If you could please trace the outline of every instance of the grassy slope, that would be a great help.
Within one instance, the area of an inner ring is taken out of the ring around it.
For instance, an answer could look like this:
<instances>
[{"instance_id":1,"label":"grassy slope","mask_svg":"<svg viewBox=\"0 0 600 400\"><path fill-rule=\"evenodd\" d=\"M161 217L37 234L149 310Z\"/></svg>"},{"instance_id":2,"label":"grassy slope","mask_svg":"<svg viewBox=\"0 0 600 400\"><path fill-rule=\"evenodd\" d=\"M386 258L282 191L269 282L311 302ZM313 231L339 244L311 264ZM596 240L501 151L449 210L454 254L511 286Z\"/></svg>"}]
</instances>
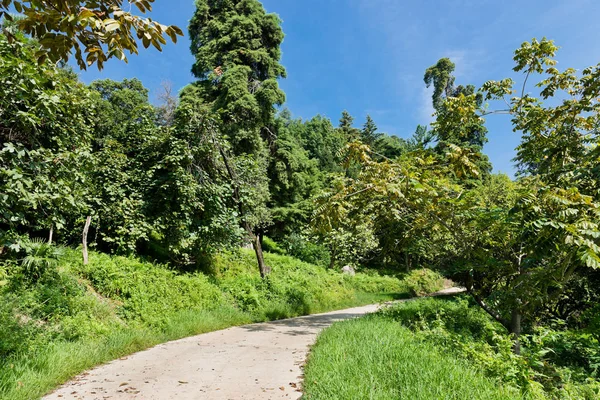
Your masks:
<instances>
[{"instance_id":1,"label":"grassy slope","mask_svg":"<svg viewBox=\"0 0 600 400\"><path fill-rule=\"evenodd\" d=\"M376 302L408 295L408 285L399 279L361 274L350 277L287 257L267 254L266 261L274 269L268 280L262 281L257 273L252 252L219 255L209 275L201 273L178 273L165 267L128 258L92 253L89 266L81 266L79 252L67 250L58 271L50 271L36 282L27 281L17 273L8 279L9 284L0 288L0 340L5 359L0 364L0 398L13 400L37 398L76 374L93 366L166 341L240 324L287 317ZM16 314L16 321L9 321Z\"/></svg>"},{"instance_id":2,"label":"grassy slope","mask_svg":"<svg viewBox=\"0 0 600 400\"><path fill-rule=\"evenodd\" d=\"M353 322L337 324L323 333L309 359L306 371L306 387L308 398L321 399L349 398L462 399L511 398L569 400L600 400L599 360L600 350L597 337L584 330L568 330L539 326L522 336L522 352L519 357L512 352L513 341L511 335L471 300L469 296L459 296L423 299L398 303L375 314ZM498 390L493 391L493 385L498 385Z\"/></svg>"},{"instance_id":3,"label":"grassy slope","mask_svg":"<svg viewBox=\"0 0 600 400\"><path fill-rule=\"evenodd\" d=\"M467 364L447 354L441 349L429 344L417 341L409 330L396 322L377 315L373 315L354 320L337 323L322 333L312 350L305 372L305 391L307 399L324 400L342 399L353 400L371 399L387 400L391 399L424 400L468 399L475 400L516 399L520 398L515 392L511 393Z\"/></svg>"}]
</instances>

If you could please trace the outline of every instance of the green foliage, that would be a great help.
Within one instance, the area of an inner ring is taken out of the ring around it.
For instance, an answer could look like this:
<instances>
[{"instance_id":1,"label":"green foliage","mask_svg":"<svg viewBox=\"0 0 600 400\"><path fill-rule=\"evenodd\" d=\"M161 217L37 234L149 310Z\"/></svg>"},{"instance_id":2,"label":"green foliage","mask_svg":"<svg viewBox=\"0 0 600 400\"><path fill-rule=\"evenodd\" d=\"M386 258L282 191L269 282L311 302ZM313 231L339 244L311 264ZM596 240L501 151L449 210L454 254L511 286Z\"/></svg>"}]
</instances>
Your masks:
<instances>
[{"instance_id":1,"label":"green foliage","mask_svg":"<svg viewBox=\"0 0 600 400\"><path fill-rule=\"evenodd\" d=\"M406 290L404 284L399 279L376 276L367 276L360 274L348 276L285 256L266 254L266 260L273 270L266 280L261 280L251 267L254 257L251 252L245 251L235 254L220 254L213 264L213 272L223 290L231 296L242 310L252 312L259 320L270 319L274 315L281 317L317 312L345 305L353 301L356 292L373 293L402 293Z\"/></svg>"},{"instance_id":2,"label":"green foliage","mask_svg":"<svg viewBox=\"0 0 600 400\"><path fill-rule=\"evenodd\" d=\"M15 353L21 352L25 352L30 349L34 339L41 329L33 321L29 320L17 311L19 306L17 299L12 296L4 295L0 297L0 325L3 329L0 329L0 357L4 358Z\"/></svg>"},{"instance_id":3,"label":"green foliage","mask_svg":"<svg viewBox=\"0 0 600 400\"><path fill-rule=\"evenodd\" d=\"M285 69L279 62L281 55L280 46L284 38L277 15L266 13L261 3L256 0L237 0L221 2L198 0L189 27L191 50L196 60L191 71L199 80L189 87L182 98L182 104L204 103L216 117L218 131L211 132L215 154L219 154L225 167L222 174L227 176L232 193L231 202L236 206L241 225L245 231L245 242L251 243L256 252L259 270L264 278L269 272L269 268L264 262L258 236L271 222L271 213L267 206L270 196L267 171L269 164L267 149L276 138L270 128L275 114L275 105L282 105L286 96L278 85L277 79L285 77Z\"/></svg>"},{"instance_id":4,"label":"green foliage","mask_svg":"<svg viewBox=\"0 0 600 400\"><path fill-rule=\"evenodd\" d=\"M491 173L491 165L487 157L482 153L483 145L487 142L486 131L483 118L460 118L455 110L460 109L463 114L475 115L475 110L480 110L484 96L480 93L476 93L474 85L460 86L454 86L455 78L452 74L456 66L449 58L442 58L434 65L428 68L424 76L424 80L427 86L434 85L434 91L432 97L436 120L433 124L431 134L438 141L435 148L438 154L445 154L455 146L469 150L470 161L477 165L477 178L484 179ZM464 183L468 185L476 184L477 180L469 179Z\"/></svg>"},{"instance_id":5,"label":"green foliage","mask_svg":"<svg viewBox=\"0 0 600 400\"><path fill-rule=\"evenodd\" d=\"M305 262L325 267L330 265L331 261L331 257L329 252L326 247L309 238L302 234L292 233L283 238L283 245L289 255Z\"/></svg>"},{"instance_id":6,"label":"green foliage","mask_svg":"<svg viewBox=\"0 0 600 400\"><path fill-rule=\"evenodd\" d=\"M346 143L346 140L339 129L335 129L330 120L321 116L316 116L311 119L303 123L300 121L295 121L295 127L301 139L301 143L308 153L310 158L315 159L319 161L319 169L326 172L341 171L340 164L341 160L339 153Z\"/></svg>"},{"instance_id":7,"label":"green foliage","mask_svg":"<svg viewBox=\"0 0 600 400\"><path fill-rule=\"evenodd\" d=\"M196 10L189 26L192 53L196 59L191 71L199 80L204 100L213 104L214 108L221 116L226 125L252 131L269 123L274 112L273 104L282 104L285 98L284 93L278 88L277 79L285 76L285 69L278 63L281 55L279 47L283 39L279 18L274 14L266 14L262 5L257 0L238 0L223 2L214 2L203 0L197 0Z\"/></svg>"},{"instance_id":8,"label":"green foliage","mask_svg":"<svg viewBox=\"0 0 600 400\"><path fill-rule=\"evenodd\" d=\"M50 244L38 239L29 241L22 244L25 255L21 260L22 272L27 279L34 281L38 280L48 274L52 274L58 265L59 259L62 254L62 249L55 247Z\"/></svg>"},{"instance_id":9,"label":"green foliage","mask_svg":"<svg viewBox=\"0 0 600 400\"><path fill-rule=\"evenodd\" d=\"M336 251L333 257L341 261L357 263L366 260L370 253L379 250L379 258L389 265L399 264L413 253L426 254L429 258L433 258L427 242L423 243L420 239L431 233L435 233L424 226L432 219L428 214L437 210L438 204L460 195L460 187L451 183L448 177L453 170L469 169L470 165L464 165L462 159L450 160L450 167L440 163L435 154L421 150L406 154L396 161L387 159L379 161L368 146L357 143L352 143L346 147L346 166L356 162L361 167L355 177L338 176L332 183L331 188L318 199L318 206L313 222L316 233L322 236L332 252ZM436 199L430 202L424 201L430 196Z\"/></svg>"},{"instance_id":10,"label":"green foliage","mask_svg":"<svg viewBox=\"0 0 600 400\"><path fill-rule=\"evenodd\" d=\"M377 142L382 136L382 134L377 132L378 128L372 118L368 115L367 115L365 123L360 133L360 140L364 143L370 146L374 146Z\"/></svg>"},{"instance_id":11,"label":"green foliage","mask_svg":"<svg viewBox=\"0 0 600 400\"><path fill-rule=\"evenodd\" d=\"M149 326L161 326L167 322L170 314L183 310L198 309L211 310L222 304L221 293L209 280L206 276L200 273L186 274L181 275L163 266L146 263L133 259L122 257L111 257L101 254L94 254L88 265L82 266L75 262L71 265L72 270L87 279L100 295L122 304L118 311L118 316L126 320L139 320Z\"/></svg>"},{"instance_id":12,"label":"green foliage","mask_svg":"<svg viewBox=\"0 0 600 400\"><path fill-rule=\"evenodd\" d=\"M134 79L121 82L109 80L94 81L89 87L99 95L98 107L102 116L98 121L94 143L94 168L90 175L94 184L95 204L93 210L97 217L93 226L103 226L96 233L101 248L122 253L133 253L140 241L147 241L154 227L151 221L156 221L156 214L149 218L147 207L155 193L148 193L153 189L153 174L164 151L167 139L162 131L154 125L154 111L148 100L148 93L139 80Z\"/></svg>"},{"instance_id":13,"label":"green foliage","mask_svg":"<svg viewBox=\"0 0 600 400\"><path fill-rule=\"evenodd\" d=\"M442 58L434 65L428 68L424 76L424 81L428 88L432 83L434 86L434 91L432 97L434 108L440 107L443 101L443 96L450 97L455 79L452 73L455 68L455 64L448 58Z\"/></svg>"},{"instance_id":14,"label":"green foliage","mask_svg":"<svg viewBox=\"0 0 600 400\"><path fill-rule=\"evenodd\" d=\"M539 84L543 101L525 94L525 83L520 97L512 96L513 81L488 82L477 95L472 87L454 87L450 60L427 70L426 81L438 86L436 91L440 97L433 130L438 142L435 148L416 147L395 160L377 158L377 154L364 145L353 143L347 146L345 164L356 169L356 173L337 177L319 202L314 221L317 232L325 237L321 240L353 250L353 259L397 267L403 264L408 271L416 264L441 268L456 281L464 284L481 307L513 334L515 353L519 352L519 336L523 331L530 332L535 324L543 321L539 312L565 305L563 291L575 279L600 266L600 238L599 227L597 134L600 84L599 66L585 69L579 78L573 70L557 71L553 58L556 47L546 39L524 44L515 54L516 70L524 73L524 84L532 74L546 74ZM484 114L481 102L483 94L489 100L503 100L509 107L514 129L523 133L517 159L526 175L515 183L504 177L487 175L483 166L487 162L480 152L485 140ZM577 296L593 299L589 291L582 290ZM372 247L367 246L370 237L375 241ZM426 137L421 128L418 137ZM353 234L343 236L354 228Z\"/></svg>"},{"instance_id":15,"label":"green foliage","mask_svg":"<svg viewBox=\"0 0 600 400\"><path fill-rule=\"evenodd\" d=\"M468 94L461 93L456 96L448 97L435 113L436 120L432 125L434 134L438 142L438 148L440 152L444 151L446 146L453 144L454 145L471 148L475 152L481 153L483 146L487 141L486 135L488 130L484 127L484 118L476 118L466 119L460 118L457 112L474 114L480 107L480 94L472 93ZM480 153L478 157L484 157Z\"/></svg>"},{"instance_id":16,"label":"green foliage","mask_svg":"<svg viewBox=\"0 0 600 400\"><path fill-rule=\"evenodd\" d=\"M154 188L158 198L168 200L156 203L155 213L164 214L167 223L163 239L176 253L179 257L184 256L189 262L200 256L206 256L218 249L239 243L241 235L239 224L239 208L232 198L232 184L225 172L227 159L223 159L221 151L227 148L228 144L218 133L217 128L218 123L206 105L192 95L183 99L175 114L172 141L167 155L161 163L159 185ZM184 230L180 221L184 221Z\"/></svg>"},{"instance_id":17,"label":"green foliage","mask_svg":"<svg viewBox=\"0 0 600 400\"><path fill-rule=\"evenodd\" d=\"M95 110L93 97L77 79L68 71L49 64L38 65L34 56L35 46L20 35L10 41L0 34L0 141L2 145L0 152L0 210L0 223L3 229L15 229L25 226L32 230L62 230L69 222L70 217L86 208L85 172L90 164L89 148Z\"/></svg>"},{"instance_id":18,"label":"green foliage","mask_svg":"<svg viewBox=\"0 0 600 400\"><path fill-rule=\"evenodd\" d=\"M324 186L325 174L319 170L319 160L311 157L309 152L305 147L305 138L306 124L280 115L275 120L275 132L277 137L270 146L268 173L269 179L269 188L271 195L269 206L273 215L273 225L269 227L270 234L281 236L289 232L296 227L306 225L311 215L313 208L312 197Z\"/></svg>"},{"instance_id":19,"label":"green foliage","mask_svg":"<svg viewBox=\"0 0 600 400\"><path fill-rule=\"evenodd\" d=\"M357 128L353 127L354 118L345 110L344 110L341 117L339 121L339 130L342 136L346 142L351 142L357 140L362 137L362 132ZM373 128L371 125L369 129Z\"/></svg>"},{"instance_id":20,"label":"green foliage","mask_svg":"<svg viewBox=\"0 0 600 400\"><path fill-rule=\"evenodd\" d=\"M101 250L125 254L140 251L153 257L181 265L203 257L219 248L238 242L240 235L238 221L229 204L221 200L232 191L222 178L209 173L214 166L205 141L198 133L210 129L211 120L200 110L193 112L182 109L179 116L186 120L172 128L157 125L156 111L149 103L147 89L136 79L115 82L110 80L96 81L88 89L80 84L72 74L49 64L37 65L31 55L33 46L24 41L9 43L3 39L1 43L4 50L0 65L18 84L1 86L5 93L0 122L3 145L0 162L1 186L4 194L0 199L3 211L0 217L1 229L11 229L35 235L53 230L55 241L70 242L79 241L86 214L93 217L90 235ZM239 169L246 171L250 169L240 160Z\"/></svg>"},{"instance_id":21,"label":"green foliage","mask_svg":"<svg viewBox=\"0 0 600 400\"><path fill-rule=\"evenodd\" d=\"M519 96L514 96L513 80L489 81L482 88L488 100L504 100L508 105L515 131L521 132L522 142L518 149L517 161L527 177L520 180L515 201L475 210L467 198L463 199L463 230L456 240L469 245L458 250L464 282L483 306L485 297L488 302L486 309L518 336L520 327L509 321L522 314L531 322L540 308L551 307L576 272L599 267L598 193L591 177L597 166L598 160L592 144L597 140L598 103L595 98L600 86L597 66L582 70L582 77L577 77L574 70L557 71L553 57L557 49L550 40L526 42L515 53L516 71L524 73L524 83ZM471 98L469 106L463 105L467 97L459 97L447 103L453 109L451 119L461 119L462 124L477 123L482 119ZM546 74L538 85L541 89L541 100L525 94L527 80L534 74ZM560 90L569 98L552 105L554 96L561 97ZM465 240L464 233L474 233L473 240ZM449 230L459 232L456 225Z\"/></svg>"},{"instance_id":22,"label":"green foliage","mask_svg":"<svg viewBox=\"0 0 600 400\"><path fill-rule=\"evenodd\" d=\"M436 292L444 288L444 278L437 272L427 269L415 269L405 276L404 280L405 280L407 287L412 296L422 296Z\"/></svg>"},{"instance_id":23,"label":"green foliage","mask_svg":"<svg viewBox=\"0 0 600 400\"><path fill-rule=\"evenodd\" d=\"M198 0L190 26L196 82L182 91L179 104L162 111L150 104L147 90L139 80L97 81L86 88L71 71L43 58L62 59L74 48L81 67L85 51L90 65L135 49L131 34L142 34L142 44L161 48L164 32L176 40L177 29L142 20L120 9L122 2L65 2L50 11L45 4L24 1L0 1L0 11L12 6L26 15L15 23L34 37L30 39L9 25L0 42L0 316L6 330L0 352L8 357L35 351L49 343L102 337L116 328L142 327L152 332L168 332L174 318L196 311L247 321L285 317L366 301L360 293L408 292L420 295L440 289L441 277L425 267L440 270L466 287L479 306L512 333L512 337L468 310L465 321L454 315L465 310L464 304L447 312L469 329L467 333L441 322L442 317L428 309L419 329L457 347L471 359L535 396L543 391L573 397L596 390L595 380L583 385L584 377L598 378L597 354L600 253L599 119L600 67L559 71L554 60L557 47L549 40L525 42L515 53L515 71L523 73L523 86L518 94L511 79L487 82L478 93L472 85L455 87L454 64L446 58L426 70L425 84L434 86L435 122L430 130L420 124L409 140L380 134L369 115L361 131L353 126L353 117L345 110L337 128L326 118L292 119L289 111L275 112L286 98L277 83L286 73L280 62L283 35L277 15L267 14L258 0ZM484 95L487 101L503 101L522 140L517 150L518 180L490 173L491 166L482 151L486 139ZM63 257L58 247L26 238L49 237L56 243L80 243L83 220L92 216L91 246L106 252L128 255L120 258L94 253L90 264L81 267L79 254L72 251ZM407 271L405 281L360 273L355 276L340 275L332 268L347 265ZM247 267L255 261L252 253L235 251L242 243L253 244L263 280ZM541 74L538 99L526 93L527 80ZM154 265L132 258L135 253L164 264ZM66 12L69 6L84 4L77 17ZM143 13L153 1L136 1ZM269 252L263 263L260 237ZM524 355L516 356L521 333ZM213 277L191 271L213 269Z\"/></svg>"},{"instance_id":24,"label":"green foliage","mask_svg":"<svg viewBox=\"0 0 600 400\"><path fill-rule=\"evenodd\" d=\"M276 242L272 239L268 237L264 236L262 239L262 246L265 251L269 252L274 254L285 255L287 254L285 250Z\"/></svg>"},{"instance_id":25,"label":"green foliage","mask_svg":"<svg viewBox=\"0 0 600 400\"><path fill-rule=\"evenodd\" d=\"M498 384L496 380L487 378L473 366L448 354L447 350L419 340L411 332L394 321L376 316L369 316L361 318L337 323L323 332L312 349L305 371L304 390L307 399L439 399L520 399L519 392Z\"/></svg>"},{"instance_id":26,"label":"green foliage","mask_svg":"<svg viewBox=\"0 0 600 400\"><path fill-rule=\"evenodd\" d=\"M392 136L385 134L377 134L377 139L371 144L367 143L375 152L377 156L394 160L405 154L416 151L423 150L434 140L434 133L426 128L428 127L423 125L418 125L413 135L408 139L400 138L396 136Z\"/></svg>"},{"instance_id":27,"label":"green foliage","mask_svg":"<svg viewBox=\"0 0 600 400\"><path fill-rule=\"evenodd\" d=\"M397 321L413 331L418 340L452 351L455 355L468 361L485 372L489 376L501 380L506 384L520 389L525 398L540 399L594 399L600 392L600 384L597 380L598 342L585 332L556 330L545 328L539 328L523 338L524 347L521 355L515 355L512 351L512 341L510 336L482 310L462 297L456 300L428 299L400 304L380 312L381 318Z\"/></svg>"},{"instance_id":28,"label":"green foliage","mask_svg":"<svg viewBox=\"0 0 600 400\"><path fill-rule=\"evenodd\" d=\"M123 8L123 0L83 1L70 0L49 4L43 2L27 0L2 0L0 4L0 17L13 20L8 11L14 10L21 15L14 20L19 29L38 40L40 48L35 54L40 65L47 59L55 63L61 60L66 62L73 51L76 61L82 70L96 63L99 69L102 69L104 62L113 57L126 61L125 52L138 54L138 42L140 38L145 49L151 45L160 51L166 42L165 35L176 43L178 35L183 35L181 29L175 26L165 26L151 19L138 16ZM142 14L151 11L154 0L139 0L132 2ZM11 35L9 31L4 32Z\"/></svg>"},{"instance_id":29,"label":"green foliage","mask_svg":"<svg viewBox=\"0 0 600 400\"><path fill-rule=\"evenodd\" d=\"M401 155L406 152L407 145L405 140L396 136L391 136L383 134L379 139L376 144L376 148L379 153L386 157L390 159L395 159Z\"/></svg>"},{"instance_id":30,"label":"green foliage","mask_svg":"<svg viewBox=\"0 0 600 400\"><path fill-rule=\"evenodd\" d=\"M400 279L359 273L349 276L285 256L266 253L267 262L272 266L272 273L263 280L256 271L254 254L248 250L217 254L210 265L205 266L212 273L182 272L163 265L146 262L132 257L112 256L91 251L89 265L82 265L80 251L60 247L61 254L56 264L35 279L30 279L27 271L16 263L4 263L1 270L6 283L0 286L0 398L21 399L35 398L75 374L94 365L164 341L233 325L288 317L386 300L406 293L406 287ZM58 248L45 244L32 246L54 252Z\"/></svg>"}]
</instances>

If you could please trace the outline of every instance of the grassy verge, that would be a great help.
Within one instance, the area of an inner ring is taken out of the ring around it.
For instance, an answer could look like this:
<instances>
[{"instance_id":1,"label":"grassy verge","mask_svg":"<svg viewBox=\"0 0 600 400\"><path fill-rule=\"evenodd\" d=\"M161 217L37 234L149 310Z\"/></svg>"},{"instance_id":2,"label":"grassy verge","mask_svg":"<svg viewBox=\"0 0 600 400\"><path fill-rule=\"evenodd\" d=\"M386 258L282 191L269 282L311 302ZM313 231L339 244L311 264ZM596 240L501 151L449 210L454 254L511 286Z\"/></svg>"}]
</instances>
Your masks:
<instances>
[{"instance_id":1,"label":"grassy verge","mask_svg":"<svg viewBox=\"0 0 600 400\"><path fill-rule=\"evenodd\" d=\"M60 340L49 342L34 351L23 353L14 357L0 369L0 380L2 387L0 394L0 399L13 400L36 399L81 372L97 365L167 341L250 322L247 317L237 311L218 310L207 312L181 312L173 316L167 327L159 330L141 326L126 327L112 331L104 336L71 341Z\"/></svg>"},{"instance_id":2,"label":"grassy verge","mask_svg":"<svg viewBox=\"0 0 600 400\"><path fill-rule=\"evenodd\" d=\"M283 318L378 302L408 296L413 284L397 278L363 274L348 276L284 256L267 254L267 262L274 270L267 280L261 280L257 273L252 252L219 255L211 266L210 273L193 272L183 273L136 259L91 253L89 266L82 266L79 252L66 249L57 268L47 268L33 276L17 265L3 266L4 282L0 290L0 399L20 400L37 398L78 373L93 366L166 341L246 323Z\"/></svg>"},{"instance_id":3,"label":"grassy verge","mask_svg":"<svg viewBox=\"0 0 600 400\"><path fill-rule=\"evenodd\" d=\"M488 399L521 398L529 400L595 400L600 398L600 347L597 336L588 331L546 326L528 327L526 334L522 336L522 354L516 356L512 351L512 339L503 327L494 321L467 296L422 299L397 304L378 313L355 321L336 324L322 334L312 352L306 370L306 392L309 399L361 398L384 399L389 398L412 399Z\"/></svg>"},{"instance_id":4,"label":"grassy verge","mask_svg":"<svg viewBox=\"0 0 600 400\"><path fill-rule=\"evenodd\" d=\"M408 329L391 320L376 316L368 316L356 320L340 322L324 331L313 348L305 372L305 399L331 400L344 399L378 399L383 400L396 399L419 400L468 399L474 400L519 399L518 394L498 386L497 382L485 377L466 363L448 355L442 350L432 345L417 341Z\"/></svg>"}]
</instances>

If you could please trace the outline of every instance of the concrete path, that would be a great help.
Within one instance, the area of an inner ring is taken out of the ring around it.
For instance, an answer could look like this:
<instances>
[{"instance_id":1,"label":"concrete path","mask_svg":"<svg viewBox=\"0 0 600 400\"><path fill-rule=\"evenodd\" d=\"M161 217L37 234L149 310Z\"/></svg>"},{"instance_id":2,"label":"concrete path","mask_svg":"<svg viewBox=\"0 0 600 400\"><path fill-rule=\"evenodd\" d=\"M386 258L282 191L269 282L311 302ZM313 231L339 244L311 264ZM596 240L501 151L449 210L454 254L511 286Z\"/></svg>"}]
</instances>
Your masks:
<instances>
[{"instance_id":1,"label":"concrete path","mask_svg":"<svg viewBox=\"0 0 600 400\"><path fill-rule=\"evenodd\" d=\"M309 347L315 340L320 331L337 321L358 317L378 310L379 304L290 319L230 328L166 343L101 366L82 374L43 399L49 400L70 399L93 400L121 400L125 399L162 400L176 399L181 400L297 399L301 397L302 366L305 362ZM439 294L456 293L457 289L448 289Z\"/></svg>"}]
</instances>

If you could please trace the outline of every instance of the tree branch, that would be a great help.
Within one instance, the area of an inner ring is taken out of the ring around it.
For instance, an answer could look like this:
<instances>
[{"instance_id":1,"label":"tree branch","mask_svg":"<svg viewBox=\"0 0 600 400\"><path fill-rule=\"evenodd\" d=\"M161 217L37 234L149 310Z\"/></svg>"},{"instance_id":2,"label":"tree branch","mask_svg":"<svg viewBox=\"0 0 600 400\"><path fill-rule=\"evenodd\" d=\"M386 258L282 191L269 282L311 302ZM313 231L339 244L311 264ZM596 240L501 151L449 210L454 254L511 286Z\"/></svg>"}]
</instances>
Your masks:
<instances>
[{"instance_id":1,"label":"tree branch","mask_svg":"<svg viewBox=\"0 0 600 400\"><path fill-rule=\"evenodd\" d=\"M467 288L468 293L472 296L479 306L487 313L498 322L504 326L508 330L510 330L510 322L488 306L478 295L473 292L472 286Z\"/></svg>"}]
</instances>

